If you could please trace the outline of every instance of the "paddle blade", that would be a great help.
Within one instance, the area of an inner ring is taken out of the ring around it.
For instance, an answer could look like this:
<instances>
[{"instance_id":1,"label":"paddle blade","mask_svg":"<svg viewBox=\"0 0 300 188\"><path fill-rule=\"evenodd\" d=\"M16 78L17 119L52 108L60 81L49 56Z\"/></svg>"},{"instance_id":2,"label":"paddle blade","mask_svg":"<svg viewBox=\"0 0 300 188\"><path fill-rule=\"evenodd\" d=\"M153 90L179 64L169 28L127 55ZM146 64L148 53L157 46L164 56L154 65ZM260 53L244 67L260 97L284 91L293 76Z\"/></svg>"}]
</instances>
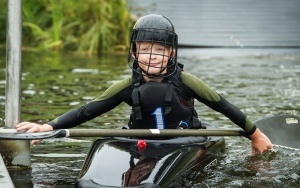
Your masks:
<instances>
[{"instance_id":1,"label":"paddle blade","mask_svg":"<svg viewBox=\"0 0 300 188\"><path fill-rule=\"evenodd\" d=\"M278 115L269 117L259 120L255 121L256 126L266 135L267 135L273 144L289 147L294 148L300 149L300 117L294 115L284 114L282 115Z\"/></svg>"}]
</instances>

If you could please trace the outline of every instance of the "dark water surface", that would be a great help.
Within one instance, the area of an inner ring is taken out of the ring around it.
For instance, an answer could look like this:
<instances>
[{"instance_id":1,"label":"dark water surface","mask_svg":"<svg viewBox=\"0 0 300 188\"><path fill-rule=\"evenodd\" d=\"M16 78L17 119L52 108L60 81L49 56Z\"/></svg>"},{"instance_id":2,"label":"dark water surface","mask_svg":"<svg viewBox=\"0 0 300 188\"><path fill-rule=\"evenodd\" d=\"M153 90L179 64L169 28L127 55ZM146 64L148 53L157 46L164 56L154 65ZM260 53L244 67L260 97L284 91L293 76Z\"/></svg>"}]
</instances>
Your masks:
<instances>
[{"instance_id":1,"label":"dark water surface","mask_svg":"<svg viewBox=\"0 0 300 188\"><path fill-rule=\"evenodd\" d=\"M228 49L194 50L180 49L179 54L179 61L185 64L185 70L201 78L226 98L233 103L254 120L275 114L286 113L300 115L300 50L241 50ZM22 120L39 122L43 123L70 109L74 108L91 100L102 92L112 83L129 75L130 71L126 63L126 56L104 57L99 58L93 57L81 57L65 54L49 54L24 52L23 56L22 93ZM236 137L226 137L226 152L208 168L199 170L197 174L190 174L185 181L193 180L189 187L297 187L300 183L300 151L284 149L275 147L273 151L254 157L250 157L250 144L247 139ZM16 187L73 187L82 164L92 142L92 139L54 139L45 140L38 145L32 147L32 168L26 171L10 171ZM102 116L84 124L80 128L118 128L127 123L130 109L123 103L117 108ZM202 119L213 123L222 128L237 128L224 117L199 103L195 103L197 110ZM1 123L3 127L5 99L5 55L1 53L0 66L0 113Z\"/></svg>"}]
</instances>

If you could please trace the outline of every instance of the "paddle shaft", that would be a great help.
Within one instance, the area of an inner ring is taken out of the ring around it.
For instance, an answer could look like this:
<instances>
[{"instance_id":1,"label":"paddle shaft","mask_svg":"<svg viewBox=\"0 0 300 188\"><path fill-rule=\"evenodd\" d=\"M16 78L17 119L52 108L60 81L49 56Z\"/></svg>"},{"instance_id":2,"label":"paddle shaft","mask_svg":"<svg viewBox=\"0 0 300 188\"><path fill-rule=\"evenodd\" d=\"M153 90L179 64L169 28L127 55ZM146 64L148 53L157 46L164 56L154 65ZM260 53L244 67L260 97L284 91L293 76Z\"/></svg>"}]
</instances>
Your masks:
<instances>
[{"instance_id":1,"label":"paddle shaft","mask_svg":"<svg viewBox=\"0 0 300 188\"><path fill-rule=\"evenodd\" d=\"M69 137L118 137L122 136L127 137L166 137L171 136L169 137L180 136L245 136L247 135L244 131L240 130L224 130L217 129L219 130L211 129L159 129L118 129L82 129L69 129Z\"/></svg>"},{"instance_id":2,"label":"paddle shaft","mask_svg":"<svg viewBox=\"0 0 300 188\"><path fill-rule=\"evenodd\" d=\"M227 129L216 130L214 129L160 129L162 130L156 129L61 129L47 132L29 133L21 133L15 132L15 129L10 129L14 132L5 131L2 134L0 130L0 140L26 140L47 139L52 138L75 137L170 137L193 136L242 136L249 137L243 130Z\"/></svg>"}]
</instances>

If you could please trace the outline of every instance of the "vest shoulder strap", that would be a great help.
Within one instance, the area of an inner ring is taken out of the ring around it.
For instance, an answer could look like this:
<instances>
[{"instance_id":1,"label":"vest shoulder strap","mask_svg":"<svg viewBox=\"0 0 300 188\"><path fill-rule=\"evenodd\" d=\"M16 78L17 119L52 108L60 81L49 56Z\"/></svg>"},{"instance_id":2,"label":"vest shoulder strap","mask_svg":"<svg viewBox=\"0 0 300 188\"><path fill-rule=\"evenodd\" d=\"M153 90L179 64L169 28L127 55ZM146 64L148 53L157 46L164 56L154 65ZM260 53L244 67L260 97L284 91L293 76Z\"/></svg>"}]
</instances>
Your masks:
<instances>
[{"instance_id":1,"label":"vest shoulder strap","mask_svg":"<svg viewBox=\"0 0 300 188\"><path fill-rule=\"evenodd\" d=\"M177 88L177 92L182 93L182 88L181 71L183 71L183 64L178 63L178 65L174 74L166 78L167 80L166 84L167 84L166 88L165 101L165 110L164 114L166 115L166 114L170 113L172 105L172 98L173 94L174 86ZM142 115L140 102L139 89L142 83L142 75L134 71L132 73L132 89L133 87L132 94L132 107L133 113L135 117L138 121L142 119Z\"/></svg>"}]
</instances>

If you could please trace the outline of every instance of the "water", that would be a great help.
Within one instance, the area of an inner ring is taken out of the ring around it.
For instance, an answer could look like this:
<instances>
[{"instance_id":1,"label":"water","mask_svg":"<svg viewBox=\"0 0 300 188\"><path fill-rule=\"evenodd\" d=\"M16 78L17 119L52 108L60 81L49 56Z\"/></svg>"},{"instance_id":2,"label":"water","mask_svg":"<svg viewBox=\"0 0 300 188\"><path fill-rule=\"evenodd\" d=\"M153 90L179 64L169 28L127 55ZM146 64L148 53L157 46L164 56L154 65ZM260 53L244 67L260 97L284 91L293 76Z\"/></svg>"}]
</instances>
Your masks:
<instances>
[{"instance_id":1,"label":"water","mask_svg":"<svg viewBox=\"0 0 300 188\"><path fill-rule=\"evenodd\" d=\"M194 50L182 49L179 53L179 61L185 64L185 70L201 78L226 98L237 106L254 120L275 114L286 113L300 115L300 55L299 50L238 50L228 49ZM130 71L126 64L126 56L120 55L113 57L81 57L69 54L47 53L33 53L25 52L23 56L22 93L22 120L39 122L43 123L72 108L76 107L89 101L106 89L112 83L129 75ZM273 151L254 157L250 156L250 144L248 140L238 137L226 137L226 152L208 168L200 170L197 175L191 174L185 179L192 182L189 187L297 187L300 182L300 155L299 151L288 150L275 147ZM92 139L54 139L43 141L38 145L32 147L32 168L24 171L9 171L17 187L73 187L82 164L92 142ZM130 109L123 104L110 112L84 124L80 128L118 128L127 123ZM222 128L237 128L224 117L199 103L195 103L198 113L203 120L212 122ZM1 123L3 126L5 98L5 57L2 53L0 61L0 90L0 113Z\"/></svg>"}]
</instances>

